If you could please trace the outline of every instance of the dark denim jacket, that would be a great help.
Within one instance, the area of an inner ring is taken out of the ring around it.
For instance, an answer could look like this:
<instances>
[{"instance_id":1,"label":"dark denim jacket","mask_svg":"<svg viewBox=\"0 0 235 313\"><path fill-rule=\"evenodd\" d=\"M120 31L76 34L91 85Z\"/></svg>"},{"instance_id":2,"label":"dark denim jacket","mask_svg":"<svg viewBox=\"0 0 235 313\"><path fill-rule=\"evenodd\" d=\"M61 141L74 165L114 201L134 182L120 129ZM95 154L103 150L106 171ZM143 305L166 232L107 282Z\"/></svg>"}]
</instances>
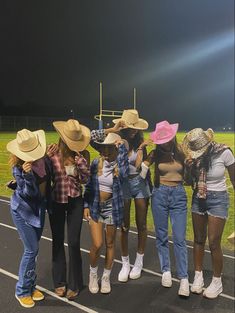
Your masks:
<instances>
[{"instance_id":1,"label":"dark denim jacket","mask_svg":"<svg viewBox=\"0 0 235 313\"><path fill-rule=\"evenodd\" d=\"M119 151L117 161L119 172L119 177L114 176L113 179L112 207L112 213L114 224L117 226L121 226L123 221L123 215L124 203L122 189L121 185L124 178L128 177L129 171L128 153L126 148L124 144L119 145ZM99 214L99 185L97 171L98 173L98 165L99 159L94 159L91 165L91 170L90 168L91 175L89 180L85 187L84 202L84 207L90 209L90 213L93 220L97 221Z\"/></svg>"},{"instance_id":2,"label":"dark denim jacket","mask_svg":"<svg viewBox=\"0 0 235 313\"><path fill-rule=\"evenodd\" d=\"M16 165L13 169L13 175L17 183L17 186L11 198L11 209L16 210L27 223L35 227L39 228L43 227L43 220L42 216L44 216L46 208L46 198L49 200L48 196L45 198L41 196L36 178L36 177L32 171L28 173L23 172L22 168L16 167ZM50 175L47 174L47 194L49 194L50 184Z\"/></svg>"}]
</instances>

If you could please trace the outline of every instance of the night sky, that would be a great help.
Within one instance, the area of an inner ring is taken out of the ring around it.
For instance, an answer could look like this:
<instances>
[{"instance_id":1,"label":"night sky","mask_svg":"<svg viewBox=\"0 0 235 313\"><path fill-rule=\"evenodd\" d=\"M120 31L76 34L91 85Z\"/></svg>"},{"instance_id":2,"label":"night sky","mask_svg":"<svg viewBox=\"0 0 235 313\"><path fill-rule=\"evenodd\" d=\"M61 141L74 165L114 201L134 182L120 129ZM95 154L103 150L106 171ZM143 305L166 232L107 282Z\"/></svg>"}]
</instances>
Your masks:
<instances>
[{"instance_id":1,"label":"night sky","mask_svg":"<svg viewBox=\"0 0 235 313\"><path fill-rule=\"evenodd\" d=\"M234 122L234 0L228 0L92 0L43 0L37 1L1 0L0 5L1 40L0 55L0 98L1 112L11 114L33 114L64 117L73 108L76 118L91 117L99 111L99 81L103 81L103 103L107 110L131 108L133 104L133 88L137 87L137 107L141 116L149 121L151 125L166 118L170 122L180 122L181 129L216 127Z\"/></svg>"}]
</instances>

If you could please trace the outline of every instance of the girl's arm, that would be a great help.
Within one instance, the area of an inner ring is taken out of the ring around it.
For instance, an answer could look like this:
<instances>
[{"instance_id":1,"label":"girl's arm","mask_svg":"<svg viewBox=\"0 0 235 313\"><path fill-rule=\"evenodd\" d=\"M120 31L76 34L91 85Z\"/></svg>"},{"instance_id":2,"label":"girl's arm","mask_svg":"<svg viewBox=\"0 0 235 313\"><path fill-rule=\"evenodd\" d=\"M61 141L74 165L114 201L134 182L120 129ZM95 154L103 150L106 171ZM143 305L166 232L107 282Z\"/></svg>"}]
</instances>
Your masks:
<instances>
[{"instance_id":1,"label":"girl's arm","mask_svg":"<svg viewBox=\"0 0 235 313\"><path fill-rule=\"evenodd\" d=\"M147 155L147 151L146 147L151 144L152 144L152 141L148 139L141 143L137 150L137 156L135 164L135 166L137 169L141 168L141 166L142 162L146 159Z\"/></svg>"},{"instance_id":2,"label":"girl's arm","mask_svg":"<svg viewBox=\"0 0 235 313\"><path fill-rule=\"evenodd\" d=\"M27 162L26 161L23 165L23 169L19 169L18 167L14 167L13 170L13 175L17 183L17 189L22 196L30 198L37 197L39 193L38 185L37 187L35 176L31 170L31 163Z\"/></svg>"},{"instance_id":3,"label":"girl's arm","mask_svg":"<svg viewBox=\"0 0 235 313\"><path fill-rule=\"evenodd\" d=\"M147 156L145 160L144 159L144 164L149 167L153 164L155 160L155 156L156 150L152 150Z\"/></svg>"},{"instance_id":4,"label":"girl's arm","mask_svg":"<svg viewBox=\"0 0 235 313\"><path fill-rule=\"evenodd\" d=\"M94 130L91 131L91 144L92 146L92 142L96 141L99 142L103 142L106 136L110 133L117 133L126 126L124 121L120 121L111 128L104 129Z\"/></svg>"},{"instance_id":5,"label":"girl's arm","mask_svg":"<svg viewBox=\"0 0 235 313\"><path fill-rule=\"evenodd\" d=\"M232 184L234 189L235 189L235 163L233 163L233 164L227 167L228 172L230 180Z\"/></svg>"}]
</instances>

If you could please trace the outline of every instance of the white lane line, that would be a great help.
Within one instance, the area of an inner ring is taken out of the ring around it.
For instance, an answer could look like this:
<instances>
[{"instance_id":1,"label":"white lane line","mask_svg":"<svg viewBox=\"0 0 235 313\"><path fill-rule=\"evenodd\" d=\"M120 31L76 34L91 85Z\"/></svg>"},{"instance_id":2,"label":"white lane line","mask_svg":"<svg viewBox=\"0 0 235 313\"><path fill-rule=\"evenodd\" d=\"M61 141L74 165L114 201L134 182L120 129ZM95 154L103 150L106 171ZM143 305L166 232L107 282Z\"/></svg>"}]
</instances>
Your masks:
<instances>
[{"instance_id":1,"label":"white lane line","mask_svg":"<svg viewBox=\"0 0 235 313\"><path fill-rule=\"evenodd\" d=\"M147 268L143 268L143 271L150 274L160 277L162 277L162 274L148 269ZM221 292L220 296L234 301L235 299L235 297L233 297L229 295L222 293ZM6 224L0 223L0 227L1 226L14 230L18 230L14 227ZM41 238L48 241L52 242L52 238L47 237L43 236ZM90 251L86 249L81 248L80 250L83 252L88 253L90 253ZM116 259L114 259L114 262L119 264L123 264L122 263L120 260ZM173 281L179 283L180 283L180 280L175 278L172 278ZM105 255L100 255L101 258L105 259ZM66 243L64 243L64 246L68 247L68 244ZM132 263L131 266L132 267L133 267ZM190 286L192 285L191 283ZM203 290L205 289L204 287Z\"/></svg>"},{"instance_id":2,"label":"white lane line","mask_svg":"<svg viewBox=\"0 0 235 313\"><path fill-rule=\"evenodd\" d=\"M224 257L231 259L235 259L235 256L227 255L228 254L223 254ZM147 235L148 238L156 240L156 237L151 235ZM135 231L131 230L128 231L133 234L137 235L139 234ZM0 203L1 201L6 203L9 204L10 204L10 202L6 200L0 199ZM207 249L203 250L207 253L211 254L210 250ZM188 248L193 249L193 246L187 245ZM169 243L173 244L173 241L169 240ZM86 220L83 221L87 222Z\"/></svg>"},{"instance_id":3,"label":"white lane line","mask_svg":"<svg viewBox=\"0 0 235 313\"><path fill-rule=\"evenodd\" d=\"M232 259L235 259L235 256L227 255L228 254L223 254L223 258L224 257ZM148 238L156 240L156 237L155 236L147 235ZM137 235L139 234L135 231L129 230L129 232ZM210 250L206 249L205 248L204 252L211 254ZM188 248L193 249L193 246L187 245ZM169 243L173 244L173 241L169 240Z\"/></svg>"},{"instance_id":4,"label":"white lane line","mask_svg":"<svg viewBox=\"0 0 235 313\"><path fill-rule=\"evenodd\" d=\"M72 301L70 301L66 298L62 298L56 295L56 294L49 290L45 288L38 285L37 284L36 288L45 293L61 301L65 302L70 305L75 307L85 312L90 313L98 313L98 312L91 309L76 302ZM0 273L1 273L16 280L18 280L18 276L5 270L1 268L0 269Z\"/></svg>"}]
</instances>

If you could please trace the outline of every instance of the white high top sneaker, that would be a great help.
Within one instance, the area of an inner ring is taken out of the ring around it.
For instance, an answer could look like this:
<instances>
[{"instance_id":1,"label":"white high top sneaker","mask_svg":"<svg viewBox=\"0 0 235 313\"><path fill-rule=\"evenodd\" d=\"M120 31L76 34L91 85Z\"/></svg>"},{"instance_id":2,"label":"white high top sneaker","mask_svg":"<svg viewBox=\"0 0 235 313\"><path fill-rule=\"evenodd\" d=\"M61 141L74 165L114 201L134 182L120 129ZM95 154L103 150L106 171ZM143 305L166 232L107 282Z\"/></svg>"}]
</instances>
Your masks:
<instances>
[{"instance_id":1,"label":"white high top sneaker","mask_svg":"<svg viewBox=\"0 0 235 313\"><path fill-rule=\"evenodd\" d=\"M130 269L130 267L129 256L122 256L122 267L120 272L119 273L118 277L118 281L123 282L127 282L128 280Z\"/></svg>"},{"instance_id":2,"label":"white high top sneaker","mask_svg":"<svg viewBox=\"0 0 235 313\"><path fill-rule=\"evenodd\" d=\"M94 268L90 267L89 282L89 291L93 294L99 293L97 292L99 291L98 278L97 271L98 267Z\"/></svg>"},{"instance_id":3,"label":"white high top sneaker","mask_svg":"<svg viewBox=\"0 0 235 313\"><path fill-rule=\"evenodd\" d=\"M193 283L191 287L191 292L193 293L200 294L202 293L204 284L203 273L202 271L195 271L195 274Z\"/></svg>"},{"instance_id":4,"label":"white high top sneaker","mask_svg":"<svg viewBox=\"0 0 235 313\"><path fill-rule=\"evenodd\" d=\"M100 292L104 294L110 293L111 292L110 277L109 275L103 275L101 281L101 287Z\"/></svg>"},{"instance_id":5,"label":"white high top sneaker","mask_svg":"<svg viewBox=\"0 0 235 313\"><path fill-rule=\"evenodd\" d=\"M101 287L100 292L104 294L110 293L111 292L111 288L110 279L111 270L104 268L104 270L101 281Z\"/></svg>"},{"instance_id":6,"label":"white high top sneaker","mask_svg":"<svg viewBox=\"0 0 235 313\"><path fill-rule=\"evenodd\" d=\"M137 251L136 258L134 265L134 266L131 271L129 275L130 278L132 279L136 279L140 278L143 266L143 258L144 254L139 254Z\"/></svg>"},{"instance_id":7,"label":"white high top sneaker","mask_svg":"<svg viewBox=\"0 0 235 313\"><path fill-rule=\"evenodd\" d=\"M214 299L215 298L221 293L222 293L223 289L221 277L215 277L213 276L211 284L204 290L203 295L204 296L210 299Z\"/></svg>"},{"instance_id":8,"label":"white high top sneaker","mask_svg":"<svg viewBox=\"0 0 235 313\"><path fill-rule=\"evenodd\" d=\"M190 292L189 287L189 283L188 278L184 278L180 280L180 286L178 291L178 295L181 296L185 297L189 297Z\"/></svg>"},{"instance_id":9,"label":"white high top sneaker","mask_svg":"<svg viewBox=\"0 0 235 313\"><path fill-rule=\"evenodd\" d=\"M162 276L161 283L163 287L170 288L172 285L172 278L171 273L170 271L167 271L163 272Z\"/></svg>"}]
</instances>

